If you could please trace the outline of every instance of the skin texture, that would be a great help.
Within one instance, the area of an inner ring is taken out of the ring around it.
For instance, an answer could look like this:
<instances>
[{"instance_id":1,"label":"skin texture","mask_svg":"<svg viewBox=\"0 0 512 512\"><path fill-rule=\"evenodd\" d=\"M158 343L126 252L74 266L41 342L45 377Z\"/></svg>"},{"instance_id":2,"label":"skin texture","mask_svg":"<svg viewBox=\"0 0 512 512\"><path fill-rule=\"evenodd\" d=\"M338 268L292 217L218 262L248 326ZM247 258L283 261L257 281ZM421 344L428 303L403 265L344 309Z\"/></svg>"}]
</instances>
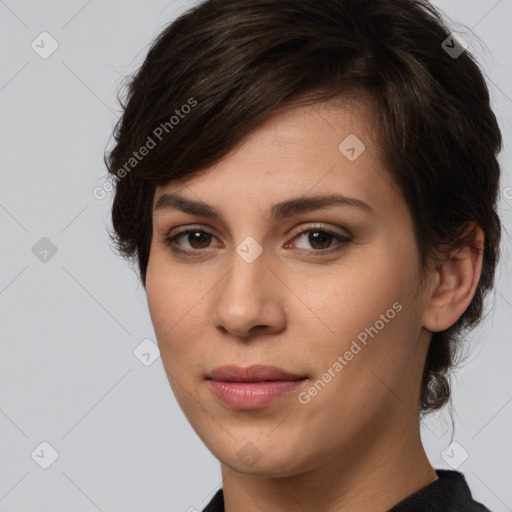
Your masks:
<instances>
[{"instance_id":1,"label":"skin texture","mask_svg":"<svg viewBox=\"0 0 512 512\"><path fill-rule=\"evenodd\" d=\"M481 272L481 255L466 249L429 272L424 287L419 288L419 263L411 215L396 184L381 162L379 150L371 131L371 108L363 101L297 107L275 115L258 128L224 159L188 181L172 181L156 190L155 201L166 191L209 204L220 212L223 220L214 220L173 209L158 210L153 213L153 236L146 282L148 303L165 370L180 407L201 439L221 462L226 511L384 511L437 478L420 441L418 403L422 371L431 334L453 324L471 301ZM266 363L309 378L298 389L261 410L234 410L221 403L211 392L204 377L214 368L228 363L243 366ZM299 196L334 192L362 200L372 207L373 213L350 206L335 206L274 221L266 214L273 204ZM396 302L402 307L360 350L306 405L297 396L309 389L348 350L361 332L374 325ZM173 253L163 240L183 229L203 227L214 234L203 238L183 235L173 245L200 256L195 258ZM337 147L350 134L355 134L367 147L355 161L348 160ZM235 250L250 235L264 251L250 264ZM319 241L298 231L329 229L352 240L344 244L329 235ZM481 229L474 245L483 246ZM240 456L251 453L252 460Z\"/></svg>"}]
</instances>

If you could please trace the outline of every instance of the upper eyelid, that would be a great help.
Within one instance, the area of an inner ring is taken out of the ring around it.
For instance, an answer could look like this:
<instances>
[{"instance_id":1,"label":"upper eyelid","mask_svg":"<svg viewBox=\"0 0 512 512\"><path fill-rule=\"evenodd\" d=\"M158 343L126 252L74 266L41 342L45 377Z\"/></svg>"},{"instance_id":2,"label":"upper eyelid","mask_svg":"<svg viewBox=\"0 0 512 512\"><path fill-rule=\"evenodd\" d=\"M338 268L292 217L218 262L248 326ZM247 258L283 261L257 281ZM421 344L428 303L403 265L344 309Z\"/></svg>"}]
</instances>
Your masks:
<instances>
[{"instance_id":1,"label":"upper eyelid","mask_svg":"<svg viewBox=\"0 0 512 512\"><path fill-rule=\"evenodd\" d=\"M296 235L316 229L323 231L332 231L341 236L352 236L351 232L346 228L335 227L331 227L317 223L313 223L313 225L304 227L300 227L292 230L291 236L295 237ZM187 226L182 229L175 228L179 230L175 233L171 234L172 229L167 231L167 236L171 237L175 237L185 233L188 233L192 231L204 231L209 233L218 238L215 234L215 230L207 226L198 224L198 225L190 227ZM338 229L342 229L347 232L347 235L343 235L342 233L337 233Z\"/></svg>"},{"instance_id":2,"label":"upper eyelid","mask_svg":"<svg viewBox=\"0 0 512 512\"><path fill-rule=\"evenodd\" d=\"M328 232L333 233L341 237L352 238L352 233L348 229L344 228L336 227L332 227L318 223L314 223L314 225L304 227L300 227L293 231L292 236L295 237L296 235L315 230ZM346 235L339 232L340 228L346 231Z\"/></svg>"},{"instance_id":3,"label":"upper eyelid","mask_svg":"<svg viewBox=\"0 0 512 512\"><path fill-rule=\"evenodd\" d=\"M349 231L345 229L348 234L343 234L338 232L338 228L332 228L315 222L314 225L294 229L290 235L291 237L290 241L298 237L313 231L315 230L329 233L342 239L352 239L352 235ZM172 234L169 232L166 238L171 238L174 242L179 236L196 231L202 231L207 233L218 239L212 229L206 226L199 225L194 227L186 227L176 233ZM186 251L199 252L202 250L207 250L208 248L198 250L183 249Z\"/></svg>"}]
</instances>

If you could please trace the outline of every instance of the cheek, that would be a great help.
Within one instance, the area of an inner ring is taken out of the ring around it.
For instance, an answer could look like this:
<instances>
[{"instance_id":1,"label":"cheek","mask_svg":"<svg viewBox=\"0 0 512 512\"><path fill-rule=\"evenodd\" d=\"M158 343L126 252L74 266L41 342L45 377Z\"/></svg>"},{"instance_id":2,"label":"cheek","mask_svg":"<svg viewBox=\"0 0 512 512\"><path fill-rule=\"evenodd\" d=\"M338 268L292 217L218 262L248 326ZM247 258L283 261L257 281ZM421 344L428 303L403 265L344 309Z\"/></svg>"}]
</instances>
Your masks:
<instances>
[{"instance_id":1,"label":"cheek","mask_svg":"<svg viewBox=\"0 0 512 512\"><path fill-rule=\"evenodd\" d=\"M176 373L185 373L185 366L190 374L189 361L191 365L200 360L201 348L196 341L201 339L201 334L205 329L204 322L209 318L206 309L208 301L204 291L210 289L214 283L206 285L206 276L201 277L189 272L185 272L178 266L171 268L167 258L156 255L149 260L146 282L146 292L149 311L165 368Z\"/></svg>"},{"instance_id":2,"label":"cheek","mask_svg":"<svg viewBox=\"0 0 512 512\"><path fill-rule=\"evenodd\" d=\"M397 302L407 297L414 283L413 274L405 265L397 265L395 254L387 255L383 250L375 250L362 256L358 254L351 260L342 260L339 264L328 271L321 269L317 276L298 277L291 275L291 287L303 304L303 309L309 309L318 319L320 324L324 321L326 330L331 329L334 333L341 328L341 332L355 334L374 322Z\"/></svg>"},{"instance_id":3,"label":"cheek","mask_svg":"<svg viewBox=\"0 0 512 512\"><path fill-rule=\"evenodd\" d=\"M290 319L292 330L294 321L298 323L295 328L298 332L309 333L309 342L301 344L313 369L321 373L331 368L339 356L344 356L348 363L346 367L357 368L357 373L372 367L384 373L398 371L410 361L415 349L415 338L418 334L418 325L419 304L412 293L417 283L414 251L408 242L400 247L398 240L396 244L376 245L360 256L344 259L326 275L325 268L314 277L300 278L294 276L293 288L302 303L297 302L296 317ZM403 258L397 258L397 248L401 255L408 254Z\"/></svg>"},{"instance_id":4,"label":"cheek","mask_svg":"<svg viewBox=\"0 0 512 512\"><path fill-rule=\"evenodd\" d=\"M158 266L154 264L150 273L148 266L146 290L149 310L159 349L164 370L175 397L183 412L192 423L195 403L190 396L197 396L197 384L202 381L204 369L201 364L205 357L201 354L202 347L196 340L200 339L200 329L196 320L206 315L199 297L204 294L204 290L201 294L193 294L194 287L189 278L180 275L176 272L164 271L160 273L154 272Z\"/></svg>"}]
</instances>

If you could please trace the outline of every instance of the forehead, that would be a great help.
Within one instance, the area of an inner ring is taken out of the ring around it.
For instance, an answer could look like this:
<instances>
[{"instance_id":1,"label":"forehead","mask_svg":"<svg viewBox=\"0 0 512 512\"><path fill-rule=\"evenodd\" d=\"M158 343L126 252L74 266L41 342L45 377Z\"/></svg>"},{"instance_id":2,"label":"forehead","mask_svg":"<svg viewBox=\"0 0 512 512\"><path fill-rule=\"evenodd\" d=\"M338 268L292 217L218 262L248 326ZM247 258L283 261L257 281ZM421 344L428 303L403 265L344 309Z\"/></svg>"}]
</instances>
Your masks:
<instances>
[{"instance_id":1,"label":"forehead","mask_svg":"<svg viewBox=\"0 0 512 512\"><path fill-rule=\"evenodd\" d=\"M367 94L356 92L322 101L314 101L314 96L304 95L280 106L263 122L236 146L240 146L245 142L260 143L267 142L284 144L288 141L321 138L329 132L342 140L351 133L355 134L375 151L379 149L378 145L380 136L376 120L376 102Z\"/></svg>"},{"instance_id":2,"label":"forehead","mask_svg":"<svg viewBox=\"0 0 512 512\"><path fill-rule=\"evenodd\" d=\"M244 197L245 207L250 203L264 204L283 202L292 197L333 194L349 198L359 198L359 206L370 205L375 196L389 195L389 191L383 192L382 183L392 185L392 181L380 158L380 149L374 137L373 105L364 99L349 97L318 103L289 105L277 111L253 131L217 163L197 173L190 178L184 177L157 188L154 201L155 212L178 204L180 199L161 196L180 191L180 195L191 200L224 199L229 198L231 203L241 206L239 198ZM286 209L293 208L289 201L274 208L271 217L278 218ZM193 204L188 204L188 210L194 208Z\"/></svg>"}]
</instances>

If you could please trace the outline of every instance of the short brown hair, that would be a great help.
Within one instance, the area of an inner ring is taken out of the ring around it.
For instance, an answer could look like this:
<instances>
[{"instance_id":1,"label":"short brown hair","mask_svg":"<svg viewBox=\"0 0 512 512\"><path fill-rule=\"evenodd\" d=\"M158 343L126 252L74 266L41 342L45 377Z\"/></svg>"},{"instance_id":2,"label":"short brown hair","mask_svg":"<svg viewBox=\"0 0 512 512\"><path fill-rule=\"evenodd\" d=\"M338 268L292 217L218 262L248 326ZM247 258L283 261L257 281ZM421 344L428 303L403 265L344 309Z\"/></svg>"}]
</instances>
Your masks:
<instances>
[{"instance_id":1,"label":"short brown hair","mask_svg":"<svg viewBox=\"0 0 512 512\"><path fill-rule=\"evenodd\" d=\"M475 326L481 320L484 297L493 285L502 227L496 210L500 172L497 156L502 147L501 131L490 105L489 92L482 71L468 50L455 57L442 44L456 45L441 14L425 0L217 0L207 0L179 16L162 31L154 41L141 68L130 78L122 115L114 130L115 144L104 160L116 184L112 213L115 246L122 256L136 260L144 288L152 234L152 209L155 187L176 179L189 177L216 163L256 127L281 108L307 96L310 103L340 97L355 91L363 92L375 101L375 121L385 162L408 204L414 223L422 274L444 244L452 251L467 242L467 223L474 222L483 229L485 240L481 278L472 301L456 323L444 331L433 333L423 373L420 410L423 414L441 408L450 398L449 376L463 329ZM136 150L150 145L150 140L156 145L126 168Z\"/></svg>"}]
</instances>

